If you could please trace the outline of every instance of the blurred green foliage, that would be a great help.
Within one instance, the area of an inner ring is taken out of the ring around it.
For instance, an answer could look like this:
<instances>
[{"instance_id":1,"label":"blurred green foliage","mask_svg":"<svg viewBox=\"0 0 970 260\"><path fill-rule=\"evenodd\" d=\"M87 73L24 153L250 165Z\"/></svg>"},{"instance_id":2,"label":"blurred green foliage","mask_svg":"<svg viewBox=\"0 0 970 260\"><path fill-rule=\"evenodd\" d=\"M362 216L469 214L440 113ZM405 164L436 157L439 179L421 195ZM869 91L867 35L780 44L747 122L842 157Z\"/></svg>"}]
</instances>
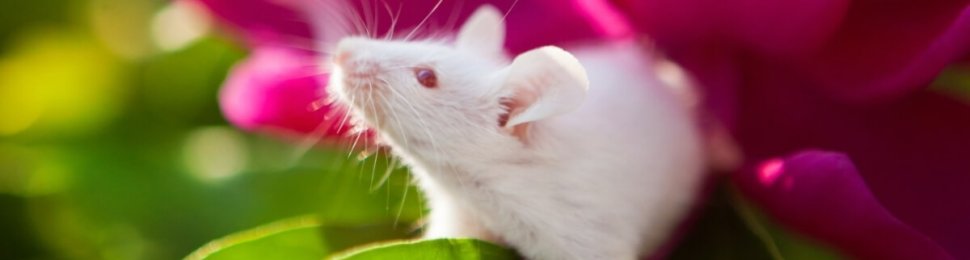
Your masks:
<instances>
[{"instance_id":1,"label":"blurred green foliage","mask_svg":"<svg viewBox=\"0 0 970 260\"><path fill-rule=\"evenodd\" d=\"M150 42L149 33L104 32L103 24L150 24L153 10L163 7L164 1L142 1L137 5L128 0L44 1L3 1L0 5L0 156L0 259L177 259L215 238L284 218L312 213L337 221L366 220L394 220L406 178L400 170L380 193L372 192L362 177L365 167L342 151L314 150L297 158L290 144L238 132L223 121L216 100L217 90L229 68L246 54L234 41L208 35L178 50L155 49L135 55L124 44ZM207 160L190 160L186 154L209 158L227 159L224 154L200 154L190 149L228 143L242 151L224 151L246 159L227 176L211 177L191 165ZM400 229L407 230L420 213L417 194L412 190L400 218ZM132 16L112 17L114 11L142 14L141 21L131 21Z\"/></svg>"},{"instance_id":2,"label":"blurred green foliage","mask_svg":"<svg viewBox=\"0 0 970 260\"><path fill-rule=\"evenodd\" d=\"M156 14L170 3L162 0L34 0L30 1L0 1L0 259L179 259L198 249L213 259L312 259L375 242L416 237L423 208L421 198L404 169L387 170L388 158L379 155L360 162L341 150L321 148L300 154L294 144L238 131L227 124L220 114L216 98L219 86L232 65L247 55L245 50L233 41L210 32L175 49L152 38ZM769 224L764 218L740 213L723 189L704 207L690 232L670 256L679 259L771 259L773 251L787 259L811 259L827 251ZM476 241L442 241L378 246L373 252L362 251L348 259L371 259L405 254L479 257L477 248L508 258L509 251ZM766 223L768 232L753 232L752 223ZM379 183L385 173L391 175L385 183Z\"/></svg>"}]
</instances>

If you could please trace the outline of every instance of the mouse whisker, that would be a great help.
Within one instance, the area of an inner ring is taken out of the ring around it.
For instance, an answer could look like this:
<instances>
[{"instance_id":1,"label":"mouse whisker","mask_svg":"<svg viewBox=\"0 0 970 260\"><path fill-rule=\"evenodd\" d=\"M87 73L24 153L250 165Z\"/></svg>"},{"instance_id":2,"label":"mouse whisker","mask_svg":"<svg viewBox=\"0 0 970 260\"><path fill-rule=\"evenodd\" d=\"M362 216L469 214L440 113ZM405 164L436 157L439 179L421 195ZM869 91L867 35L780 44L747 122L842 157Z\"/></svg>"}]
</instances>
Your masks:
<instances>
[{"instance_id":1,"label":"mouse whisker","mask_svg":"<svg viewBox=\"0 0 970 260\"><path fill-rule=\"evenodd\" d=\"M362 135L361 132L354 132L355 138L354 138L349 150L348 151L347 159L351 158L351 157L354 153L356 149L356 147Z\"/></svg>"},{"instance_id":2,"label":"mouse whisker","mask_svg":"<svg viewBox=\"0 0 970 260\"><path fill-rule=\"evenodd\" d=\"M345 111L343 118L338 126L337 131L341 131L345 128L347 121L350 117L351 115L351 111L346 106L346 105L341 106L345 108L342 109ZM350 103L348 104L353 104L356 98L355 96L351 96L350 99Z\"/></svg>"},{"instance_id":3,"label":"mouse whisker","mask_svg":"<svg viewBox=\"0 0 970 260\"><path fill-rule=\"evenodd\" d=\"M374 94L381 96L380 92L376 91L369 91L370 98L370 103L372 111L371 111L374 115L375 128L378 132L383 129L381 121L382 121L382 116L378 113L377 98L374 97ZM370 181L370 185L373 186L375 178L377 162L377 155L376 152L373 156L372 171ZM368 145L366 149L377 149L371 146L377 146L376 142L375 144ZM380 101L383 103L383 99ZM381 106L382 109L385 106Z\"/></svg>"},{"instance_id":4,"label":"mouse whisker","mask_svg":"<svg viewBox=\"0 0 970 260\"><path fill-rule=\"evenodd\" d=\"M391 185L388 183L385 187L386 192L385 195L385 213L390 213L391 202L390 197L391 199ZM386 170L386 177L390 178L390 176L393 172L394 168L392 168L390 162L388 163L388 167ZM395 157L392 156L394 155L388 154L388 158L392 158L391 160ZM392 161L393 162L397 163L395 162L397 161Z\"/></svg>"},{"instance_id":5,"label":"mouse whisker","mask_svg":"<svg viewBox=\"0 0 970 260\"><path fill-rule=\"evenodd\" d=\"M358 35L364 33L366 33L367 29L366 23L358 12L352 8L347 8L348 10L344 13L348 15L354 28L353 29L354 35Z\"/></svg>"},{"instance_id":6,"label":"mouse whisker","mask_svg":"<svg viewBox=\"0 0 970 260\"><path fill-rule=\"evenodd\" d=\"M390 186L387 182L391 175L394 169L394 165L391 164L393 163L397 163L388 158L392 158L392 156L388 155L383 156L388 159L386 161L386 166L382 175L378 180L376 185L371 186L369 192L373 192L377 191L380 187L386 184Z\"/></svg>"},{"instance_id":7,"label":"mouse whisker","mask_svg":"<svg viewBox=\"0 0 970 260\"><path fill-rule=\"evenodd\" d=\"M380 31L381 25L380 27L381 9L381 5L379 1L383 0L365 0L365 2L368 2L368 8L374 18L374 22L375 23L371 24L372 28L372 33L370 36L371 39L379 39Z\"/></svg>"},{"instance_id":8,"label":"mouse whisker","mask_svg":"<svg viewBox=\"0 0 970 260\"><path fill-rule=\"evenodd\" d=\"M267 46L274 46L307 51L328 56L333 54L326 48L321 48L321 45L325 45L327 42L310 37L295 35L282 34L277 36L283 39L280 41L274 41L271 43L267 43Z\"/></svg>"},{"instance_id":9,"label":"mouse whisker","mask_svg":"<svg viewBox=\"0 0 970 260\"><path fill-rule=\"evenodd\" d=\"M319 29L325 28L330 30L319 30L315 33L327 43L334 43L344 37L368 32L366 23L358 10L347 1L342 1L315 1L319 5L318 8L307 8L313 13L308 16L315 18L314 21Z\"/></svg>"},{"instance_id":10,"label":"mouse whisker","mask_svg":"<svg viewBox=\"0 0 970 260\"><path fill-rule=\"evenodd\" d=\"M311 132L311 134L303 138L298 144L290 162L288 167L293 167L308 153L311 148L319 143L327 132L332 128L337 121L325 116L323 121Z\"/></svg>"},{"instance_id":11,"label":"mouse whisker","mask_svg":"<svg viewBox=\"0 0 970 260\"><path fill-rule=\"evenodd\" d=\"M432 151L430 158L435 158L435 160L439 160L443 154L438 145L436 139L429 128L430 124L427 123L421 113L417 110L417 106L413 104L399 92L398 93L396 88L388 88L393 93L399 97L395 100L402 100L412 112L412 117L417 119L420 125L420 128L427 138L427 141ZM455 175L456 178L461 188L465 188L464 178L460 175ZM442 172L440 167L441 163L431 163L437 172ZM440 113L439 111L431 110L432 113ZM412 89L408 89L414 94Z\"/></svg>"},{"instance_id":12,"label":"mouse whisker","mask_svg":"<svg viewBox=\"0 0 970 260\"><path fill-rule=\"evenodd\" d=\"M390 174L393 169L393 165L391 164L391 160L392 156L388 155L385 155L387 169L376 185L371 187L372 191L375 190L385 183ZM404 134L401 130L403 129L398 119L394 116L393 109L387 109L388 114L387 116L389 120L396 124L398 128L398 132L402 132L401 134L404 135ZM390 101L381 93L377 91L377 95L381 97L380 98L382 102L382 107L388 107ZM404 138L406 144L408 138Z\"/></svg>"},{"instance_id":13,"label":"mouse whisker","mask_svg":"<svg viewBox=\"0 0 970 260\"><path fill-rule=\"evenodd\" d=\"M362 134L362 132L358 131L356 131L356 135L349 151L348 154L347 158L350 158L353 154L361 138Z\"/></svg>"},{"instance_id":14,"label":"mouse whisker","mask_svg":"<svg viewBox=\"0 0 970 260\"><path fill-rule=\"evenodd\" d=\"M310 69L310 70L299 72L301 73L293 73L286 78L288 80L304 78L309 77L317 78L321 80L326 80L326 78L320 78L320 77L329 75L329 73L325 71L319 69L313 68L314 66L308 65L303 67L297 66L294 70L306 69Z\"/></svg>"},{"instance_id":15,"label":"mouse whisker","mask_svg":"<svg viewBox=\"0 0 970 260\"><path fill-rule=\"evenodd\" d=\"M371 35L371 38L376 39L378 38L380 25L380 17L379 12L380 14L379 8L380 10L378 3L377 5L377 0L374 0L373 4L373 8L372 10L374 18L375 20L373 25L372 23L373 29L373 35Z\"/></svg>"},{"instance_id":16,"label":"mouse whisker","mask_svg":"<svg viewBox=\"0 0 970 260\"><path fill-rule=\"evenodd\" d=\"M363 16L363 20L365 25L364 30L365 35L369 38L373 38L374 32L376 28L374 17L372 15L370 5L370 0L362 0L358 2L361 4L359 12Z\"/></svg>"},{"instance_id":17,"label":"mouse whisker","mask_svg":"<svg viewBox=\"0 0 970 260\"><path fill-rule=\"evenodd\" d=\"M400 218L403 212L404 208L406 204L407 197L412 183L412 178L410 174L405 178L407 178L406 185L405 185L401 201L398 208L398 211L395 218L392 228L396 229L399 222L400 222Z\"/></svg>"},{"instance_id":18,"label":"mouse whisker","mask_svg":"<svg viewBox=\"0 0 970 260\"><path fill-rule=\"evenodd\" d=\"M408 35L405 36L405 40L410 40L415 33L421 28L439 7L443 2L443 0L438 0L438 1L432 8L429 12Z\"/></svg>"},{"instance_id":19,"label":"mouse whisker","mask_svg":"<svg viewBox=\"0 0 970 260\"><path fill-rule=\"evenodd\" d=\"M520 0L514 0L512 4L511 4L509 8L505 13L502 18L502 21L506 21L506 19L508 16L512 11L519 1Z\"/></svg>"},{"instance_id":20,"label":"mouse whisker","mask_svg":"<svg viewBox=\"0 0 970 260\"><path fill-rule=\"evenodd\" d=\"M452 9L452 13L449 17L448 19L443 26L443 29L447 31L456 31L457 29L457 22L465 3L465 0L461 0L457 2L457 6L456 7Z\"/></svg>"},{"instance_id":21,"label":"mouse whisker","mask_svg":"<svg viewBox=\"0 0 970 260\"><path fill-rule=\"evenodd\" d=\"M301 9L304 13L304 17L308 17L311 24L315 28L313 32L315 38L320 39L315 42L318 43L317 48L329 50L328 44L335 44L339 39L362 31L362 24L358 12L345 0L337 1L299 1L304 5Z\"/></svg>"},{"instance_id":22,"label":"mouse whisker","mask_svg":"<svg viewBox=\"0 0 970 260\"><path fill-rule=\"evenodd\" d=\"M403 8L403 3L399 4L399 6L396 13L393 13L390 6L386 0L382 0L387 13L391 20L391 24L384 37L384 40L390 40L395 33L397 23L400 17L400 13Z\"/></svg>"},{"instance_id":23,"label":"mouse whisker","mask_svg":"<svg viewBox=\"0 0 970 260\"><path fill-rule=\"evenodd\" d=\"M393 109L388 109L389 116L396 124L398 128L398 131L401 136L399 137L403 140L405 147L410 147L408 140L409 138L404 130L403 126L400 122L400 119L396 115ZM391 94L397 98L406 102L410 102L405 99L392 88L388 88L391 89ZM387 84L385 80L385 84Z\"/></svg>"}]
</instances>

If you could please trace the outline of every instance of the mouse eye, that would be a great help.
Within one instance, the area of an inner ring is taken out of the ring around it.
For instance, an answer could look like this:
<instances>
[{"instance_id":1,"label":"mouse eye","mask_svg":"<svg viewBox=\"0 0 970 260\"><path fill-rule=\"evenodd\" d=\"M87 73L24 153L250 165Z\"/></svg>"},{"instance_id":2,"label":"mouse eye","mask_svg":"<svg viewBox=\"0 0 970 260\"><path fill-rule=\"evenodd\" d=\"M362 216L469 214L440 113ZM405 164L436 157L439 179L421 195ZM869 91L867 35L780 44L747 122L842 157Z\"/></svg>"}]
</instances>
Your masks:
<instances>
[{"instance_id":1,"label":"mouse eye","mask_svg":"<svg viewBox=\"0 0 970 260\"><path fill-rule=\"evenodd\" d=\"M426 68L415 68L415 76L418 82L422 85L427 88L433 88L437 87L437 79L434 71L430 69Z\"/></svg>"}]
</instances>

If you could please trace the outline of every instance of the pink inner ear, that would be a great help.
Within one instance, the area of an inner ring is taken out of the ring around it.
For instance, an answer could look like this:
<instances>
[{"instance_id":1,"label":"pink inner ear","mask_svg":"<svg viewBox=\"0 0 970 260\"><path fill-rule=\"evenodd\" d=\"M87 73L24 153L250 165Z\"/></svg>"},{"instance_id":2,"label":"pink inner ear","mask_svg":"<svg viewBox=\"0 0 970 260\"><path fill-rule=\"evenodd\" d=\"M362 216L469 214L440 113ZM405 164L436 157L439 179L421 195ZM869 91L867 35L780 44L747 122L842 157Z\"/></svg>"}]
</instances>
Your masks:
<instances>
[{"instance_id":1,"label":"pink inner ear","mask_svg":"<svg viewBox=\"0 0 970 260\"><path fill-rule=\"evenodd\" d=\"M506 111L498 116L498 124L500 128L507 130L509 134L518 138L522 143L527 143L526 137L527 137L528 128L529 124L524 123L513 126L511 129L507 128L507 123L511 117L520 113L527 108L524 104L530 104L523 101L523 97L529 98L530 96L533 101L536 95L532 94L533 95L516 95L512 97L508 97L500 98L500 104L503 108Z\"/></svg>"},{"instance_id":2,"label":"pink inner ear","mask_svg":"<svg viewBox=\"0 0 970 260\"><path fill-rule=\"evenodd\" d=\"M498 122L499 127L505 128L511 115L512 111L516 105L514 99L509 97L504 97L499 99L500 107L505 111L499 115Z\"/></svg>"},{"instance_id":3,"label":"pink inner ear","mask_svg":"<svg viewBox=\"0 0 970 260\"><path fill-rule=\"evenodd\" d=\"M509 120L520 114L536 101L538 97L538 93L528 87L517 87L512 96L508 97L504 97L500 99L500 104L506 111L506 113L500 116L500 127L506 127Z\"/></svg>"}]
</instances>

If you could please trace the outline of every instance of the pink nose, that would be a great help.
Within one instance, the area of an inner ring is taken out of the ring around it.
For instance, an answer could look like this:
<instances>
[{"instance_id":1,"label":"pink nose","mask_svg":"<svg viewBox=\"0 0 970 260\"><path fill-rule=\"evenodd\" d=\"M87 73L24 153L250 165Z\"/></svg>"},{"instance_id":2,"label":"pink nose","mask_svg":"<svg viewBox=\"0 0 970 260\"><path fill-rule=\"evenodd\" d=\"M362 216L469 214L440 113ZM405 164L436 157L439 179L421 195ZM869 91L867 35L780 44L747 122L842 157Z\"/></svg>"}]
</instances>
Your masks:
<instances>
[{"instance_id":1,"label":"pink nose","mask_svg":"<svg viewBox=\"0 0 970 260\"><path fill-rule=\"evenodd\" d=\"M335 64L342 65L346 65L347 61L351 58L351 53L348 51L340 51L335 55L334 60Z\"/></svg>"}]
</instances>

